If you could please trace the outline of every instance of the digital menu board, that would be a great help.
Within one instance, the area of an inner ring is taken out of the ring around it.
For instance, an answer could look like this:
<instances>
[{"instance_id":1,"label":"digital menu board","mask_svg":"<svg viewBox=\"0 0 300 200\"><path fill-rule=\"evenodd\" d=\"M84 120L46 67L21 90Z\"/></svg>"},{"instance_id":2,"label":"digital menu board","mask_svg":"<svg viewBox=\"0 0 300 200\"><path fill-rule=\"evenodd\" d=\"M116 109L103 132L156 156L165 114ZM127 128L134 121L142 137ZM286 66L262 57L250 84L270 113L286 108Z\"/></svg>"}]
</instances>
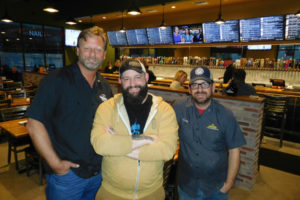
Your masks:
<instances>
[{"instance_id":1,"label":"digital menu board","mask_svg":"<svg viewBox=\"0 0 300 200\"><path fill-rule=\"evenodd\" d=\"M271 16L269 17L262 17L258 18L244 19L240 20L240 41L243 42L253 41L264 40L283 40L284 32L284 23L283 16Z\"/></svg>"},{"instance_id":2,"label":"digital menu board","mask_svg":"<svg viewBox=\"0 0 300 200\"><path fill-rule=\"evenodd\" d=\"M128 45L148 45L148 42L147 33L146 29L129 29L131 30L126 30L126 34L128 43Z\"/></svg>"},{"instance_id":3,"label":"digital menu board","mask_svg":"<svg viewBox=\"0 0 300 200\"><path fill-rule=\"evenodd\" d=\"M271 50L272 49L272 45L248 45L247 48L249 50Z\"/></svg>"},{"instance_id":4,"label":"digital menu board","mask_svg":"<svg viewBox=\"0 0 300 200\"><path fill-rule=\"evenodd\" d=\"M288 40L295 40L300 39L300 18L293 14L289 14L291 15L286 15L285 25L285 39Z\"/></svg>"},{"instance_id":5,"label":"digital menu board","mask_svg":"<svg viewBox=\"0 0 300 200\"><path fill-rule=\"evenodd\" d=\"M237 20L230 20L220 25L217 24L213 22L207 23L203 23L203 29L204 41L205 43L224 42L239 42L239 21Z\"/></svg>"},{"instance_id":6,"label":"digital menu board","mask_svg":"<svg viewBox=\"0 0 300 200\"><path fill-rule=\"evenodd\" d=\"M124 46L128 45L127 43L126 34L125 32L117 31L108 31L107 33L110 45L115 46Z\"/></svg>"},{"instance_id":7,"label":"digital menu board","mask_svg":"<svg viewBox=\"0 0 300 200\"><path fill-rule=\"evenodd\" d=\"M172 28L169 26L165 28L156 27L152 28L147 28L147 32L148 40L150 45L159 44L173 44L172 32Z\"/></svg>"},{"instance_id":8,"label":"digital menu board","mask_svg":"<svg viewBox=\"0 0 300 200\"><path fill-rule=\"evenodd\" d=\"M173 39L175 44L179 44L198 43L203 43L203 33L202 24L193 24L191 25L185 25L177 26L173 26Z\"/></svg>"}]
</instances>

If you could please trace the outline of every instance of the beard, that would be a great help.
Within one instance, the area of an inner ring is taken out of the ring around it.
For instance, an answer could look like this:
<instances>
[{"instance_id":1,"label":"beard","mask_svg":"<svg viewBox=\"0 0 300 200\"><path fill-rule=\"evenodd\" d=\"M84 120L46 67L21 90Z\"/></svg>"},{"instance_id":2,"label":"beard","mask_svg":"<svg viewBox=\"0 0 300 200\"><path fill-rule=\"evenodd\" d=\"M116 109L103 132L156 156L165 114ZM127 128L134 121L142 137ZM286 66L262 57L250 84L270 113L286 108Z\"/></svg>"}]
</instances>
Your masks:
<instances>
[{"instance_id":1,"label":"beard","mask_svg":"<svg viewBox=\"0 0 300 200\"><path fill-rule=\"evenodd\" d=\"M192 96L193 99L196 104L201 105L206 105L211 101L212 97L212 93L208 94L207 92L195 92ZM202 99L197 98L196 94L197 95L198 94L205 94L206 96L206 98Z\"/></svg>"},{"instance_id":2,"label":"beard","mask_svg":"<svg viewBox=\"0 0 300 200\"><path fill-rule=\"evenodd\" d=\"M141 105L145 98L146 98L148 91L148 87L146 83L144 86L129 86L129 87L125 89L122 85L122 91L123 97L125 102L131 105ZM134 95L129 92L130 88L131 89L133 88L139 88L140 90L137 95Z\"/></svg>"},{"instance_id":3,"label":"beard","mask_svg":"<svg viewBox=\"0 0 300 200\"><path fill-rule=\"evenodd\" d=\"M99 68L99 66L101 66L104 60L105 59L99 58L101 59L94 57L93 58L89 57L79 56L79 58L78 58L80 63L86 68L90 70L95 70Z\"/></svg>"}]
</instances>

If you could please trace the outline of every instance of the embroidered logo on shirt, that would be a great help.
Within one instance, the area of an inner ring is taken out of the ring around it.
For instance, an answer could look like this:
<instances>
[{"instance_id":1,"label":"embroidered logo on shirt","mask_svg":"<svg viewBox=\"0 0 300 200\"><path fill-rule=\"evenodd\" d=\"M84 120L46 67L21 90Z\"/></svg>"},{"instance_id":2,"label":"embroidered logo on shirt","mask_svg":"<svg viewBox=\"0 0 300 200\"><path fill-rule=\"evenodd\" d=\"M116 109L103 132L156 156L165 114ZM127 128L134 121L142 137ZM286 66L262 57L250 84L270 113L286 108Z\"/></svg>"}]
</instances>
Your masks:
<instances>
[{"instance_id":1,"label":"embroidered logo on shirt","mask_svg":"<svg viewBox=\"0 0 300 200\"><path fill-rule=\"evenodd\" d=\"M190 123L189 122L187 119L183 118L182 117L182 121L186 123Z\"/></svg>"},{"instance_id":2,"label":"embroidered logo on shirt","mask_svg":"<svg viewBox=\"0 0 300 200\"><path fill-rule=\"evenodd\" d=\"M107 98L105 94L101 94L100 96L99 94L99 97L103 102L107 100Z\"/></svg>"},{"instance_id":3,"label":"embroidered logo on shirt","mask_svg":"<svg viewBox=\"0 0 300 200\"><path fill-rule=\"evenodd\" d=\"M215 126L217 125L211 124L210 125L206 127L209 129L218 131L219 129Z\"/></svg>"}]
</instances>

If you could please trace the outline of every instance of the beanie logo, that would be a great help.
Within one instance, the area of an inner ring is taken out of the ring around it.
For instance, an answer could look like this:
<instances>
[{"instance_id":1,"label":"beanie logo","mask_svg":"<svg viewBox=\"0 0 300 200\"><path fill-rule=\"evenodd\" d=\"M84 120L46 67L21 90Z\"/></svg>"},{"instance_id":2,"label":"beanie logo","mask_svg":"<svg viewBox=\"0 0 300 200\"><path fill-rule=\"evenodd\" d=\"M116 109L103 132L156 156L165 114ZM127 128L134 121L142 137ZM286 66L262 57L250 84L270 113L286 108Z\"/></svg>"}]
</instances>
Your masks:
<instances>
[{"instance_id":1,"label":"beanie logo","mask_svg":"<svg viewBox=\"0 0 300 200\"><path fill-rule=\"evenodd\" d=\"M203 74L204 72L205 71L201 68L197 68L195 71L195 75L197 75L198 76Z\"/></svg>"}]
</instances>

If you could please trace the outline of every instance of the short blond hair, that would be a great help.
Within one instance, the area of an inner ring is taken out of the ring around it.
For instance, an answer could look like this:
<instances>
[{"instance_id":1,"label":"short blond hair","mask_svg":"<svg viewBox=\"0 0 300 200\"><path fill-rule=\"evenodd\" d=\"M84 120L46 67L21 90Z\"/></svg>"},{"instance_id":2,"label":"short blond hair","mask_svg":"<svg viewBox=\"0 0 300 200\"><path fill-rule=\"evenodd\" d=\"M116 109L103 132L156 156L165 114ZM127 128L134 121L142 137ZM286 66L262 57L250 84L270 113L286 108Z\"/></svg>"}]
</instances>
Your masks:
<instances>
[{"instance_id":1,"label":"short blond hair","mask_svg":"<svg viewBox=\"0 0 300 200\"><path fill-rule=\"evenodd\" d=\"M106 50L107 46L107 38L106 34L103 30L103 29L97 26L93 26L93 27L82 30L78 37L77 42L77 47L79 47L79 44L82 39L86 41L86 38L92 36L100 36L102 39L104 43L104 50Z\"/></svg>"},{"instance_id":2,"label":"short blond hair","mask_svg":"<svg viewBox=\"0 0 300 200\"><path fill-rule=\"evenodd\" d=\"M174 79L177 81L179 81L180 78L185 75L187 76L187 73L185 71L181 70L177 71L177 72Z\"/></svg>"}]
</instances>

